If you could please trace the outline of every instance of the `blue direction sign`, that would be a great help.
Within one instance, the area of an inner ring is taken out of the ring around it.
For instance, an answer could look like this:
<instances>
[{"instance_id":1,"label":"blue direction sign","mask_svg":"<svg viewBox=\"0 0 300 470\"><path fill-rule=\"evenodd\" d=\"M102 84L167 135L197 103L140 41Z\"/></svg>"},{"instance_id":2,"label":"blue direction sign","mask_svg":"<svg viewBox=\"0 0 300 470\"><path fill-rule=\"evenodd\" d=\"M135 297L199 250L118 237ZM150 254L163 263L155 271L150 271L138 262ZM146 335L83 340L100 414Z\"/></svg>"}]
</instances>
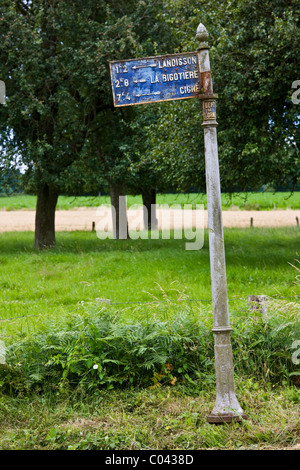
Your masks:
<instances>
[{"instance_id":1,"label":"blue direction sign","mask_svg":"<svg viewBox=\"0 0 300 470\"><path fill-rule=\"evenodd\" d=\"M185 53L161 56L110 62L110 67L112 87L114 103L116 107L163 101L183 99L196 97L199 90L199 82L200 78L197 52Z\"/></svg>"}]
</instances>

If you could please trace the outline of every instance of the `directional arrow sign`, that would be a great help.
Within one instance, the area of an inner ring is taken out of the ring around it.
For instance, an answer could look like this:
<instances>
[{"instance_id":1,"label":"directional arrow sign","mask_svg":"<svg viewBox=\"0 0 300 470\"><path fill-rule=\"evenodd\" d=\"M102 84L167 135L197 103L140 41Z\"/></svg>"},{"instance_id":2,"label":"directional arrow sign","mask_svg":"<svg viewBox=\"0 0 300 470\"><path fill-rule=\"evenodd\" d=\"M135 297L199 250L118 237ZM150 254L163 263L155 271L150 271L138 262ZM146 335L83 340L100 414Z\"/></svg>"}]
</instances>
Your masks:
<instances>
[{"instance_id":1,"label":"directional arrow sign","mask_svg":"<svg viewBox=\"0 0 300 470\"><path fill-rule=\"evenodd\" d=\"M199 82L200 78L197 52L176 54L138 59L132 59L121 61L110 61L110 68L114 105L116 107L163 101L192 98L197 96L199 91Z\"/></svg>"}]
</instances>

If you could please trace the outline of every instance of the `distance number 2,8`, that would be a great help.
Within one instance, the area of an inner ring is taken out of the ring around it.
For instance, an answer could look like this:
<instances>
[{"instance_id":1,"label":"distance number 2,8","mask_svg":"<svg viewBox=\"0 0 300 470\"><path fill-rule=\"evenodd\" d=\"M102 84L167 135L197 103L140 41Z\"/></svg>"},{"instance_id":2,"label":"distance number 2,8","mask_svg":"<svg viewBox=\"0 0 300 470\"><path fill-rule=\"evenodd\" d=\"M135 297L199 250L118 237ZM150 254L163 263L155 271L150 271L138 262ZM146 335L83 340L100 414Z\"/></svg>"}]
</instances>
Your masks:
<instances>
[{"instance_id":1,"label":"distance number 2,8","mask_svg":"<svg viewBox=\"0 0 300 470\"><path fill-rule=\"evenodd\" d=\"M129 80L127 79L117 79L116 78L115 83L116 88L119 88L123 86L128 87L129 85Z\"/></svg>"}]
</instances>

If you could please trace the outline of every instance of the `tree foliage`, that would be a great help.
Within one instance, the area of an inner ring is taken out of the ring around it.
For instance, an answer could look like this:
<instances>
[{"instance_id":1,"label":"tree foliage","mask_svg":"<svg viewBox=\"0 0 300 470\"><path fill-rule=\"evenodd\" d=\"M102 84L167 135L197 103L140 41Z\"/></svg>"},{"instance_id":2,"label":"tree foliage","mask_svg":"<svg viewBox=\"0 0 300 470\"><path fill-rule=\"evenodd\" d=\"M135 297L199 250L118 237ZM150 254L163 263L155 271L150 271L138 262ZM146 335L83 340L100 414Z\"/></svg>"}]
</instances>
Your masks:
<instances>
[{"instance_id":1,"label":"tree foliage","mask_svg":"<svg viewBox=\"0 0 300 470\"><path fill-rule=\"evenodd\" d=\"M13 159L18 152L27 168L25 179L27 188L38 195L36 227L43 218L40 229L40 236L44 245L54 244L54 212L58 194L62 192L77 192L106 184L126 182L130 160L126 151L130 146L132 135L127 124L134 118L134 110L119 111L113 108L108 61L148 53L153 46L152 39L158 33L159 27L155 15L159 2L141 1L116 1L89 0L83 3L72 0L37 0L30 2L4 0L0 7L2 16L0 31L1 38L0 55L1 61L0 72L7 85L7 105L3 108L0 121L1 141ZM167 47L163 31L159 41ZM52 202L50 206L45 201L51 196ZM43 236L42 232L48 232L49 236ZM48 224L45 212L49 214Z\"/></svg>"},{"instance_id":2,"label":"tree foliage","mask_svg":"<svg viewBox=\"0 0 300 470\"><path fill-rule=\"evenodd\" d=\"M178 38L177 51L196 49L195 32L199 21L205 24L210 34L210 54L214 88L219 96L217 111L220 167L223 189L235 190L248 189L257 189L264 184L270 184L294 187L299 181L299 109L291 100L293 82L299 69L299 5L298 1L270 0L266 2L238 0L217 3L209 1L193 1L185 2L180 1L167 1L169 16L163 15L167 23L171 25L174 37ZM160 123L157 127L159 136L154 151L158 160L169 162L167 167L173 167L171 160L179 159L180 163L175 169L175 179L178 183L178 188L186 189L190 185L202 186L204 175L203 153L199 139L200 128L198 119L199 105L193 100L183 105L175 102L166 107L161 107ZM190 162L193 168L188 171Z\"/></svg>"},{"instance_id":3,"label":"tree foliage","mask_svg":"<svg viewBox=\"0 0 300 470\"><path fill-rule=\"evenodd\" d=\"M88 191L108 190L112 185L122 186L124 191L137 193L143 189L174 190L205 189L205 175L201 107L197 99L116 109L113 105L108 61L190 51L197 49L195 33L200 20L210 32L210 53L215 92L219 93L218 108L218 138L222 189L231 190L257 188L264 184L295 186L299 180L299 110L291 99L293 82L300 77L295 75L299 69L299 5L297 0L268 0L262 3L257 0L228 0L217 3L210 0L138 0L88 0L84 2L73 0L2 0L0 7L0 74L7 87L7 104L0 108L0 143L10 164L19 158L27 169L24 178L26 189L38 195L40 212L49 214L40 227L40 237L45 232L51 234L41 244L54 244L54 213L58 194L64 192L76 194ZM42 218L37 210L37 226ZM50 206L44 203L50 197Z\"/></svg>"}]
</instances>

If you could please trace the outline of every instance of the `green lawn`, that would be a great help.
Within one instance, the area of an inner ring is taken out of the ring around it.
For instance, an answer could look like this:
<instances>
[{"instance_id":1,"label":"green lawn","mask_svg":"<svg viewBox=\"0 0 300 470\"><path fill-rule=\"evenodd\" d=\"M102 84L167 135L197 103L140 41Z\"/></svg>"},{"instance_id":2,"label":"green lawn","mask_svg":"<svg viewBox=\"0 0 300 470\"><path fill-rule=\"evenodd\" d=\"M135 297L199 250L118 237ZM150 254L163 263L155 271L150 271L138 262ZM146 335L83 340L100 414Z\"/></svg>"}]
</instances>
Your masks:
<instances>
[{"instance_id":1,"label":"green lawn","mask_svg":"<svg viewBox=\"0 0 300 470\"><path fill-rule=\"evenodd\" d=\"M197 303L204 308L211 306L210 270L207 231L203 248L198 251L185 251L184 240L99 240L94 232L57 233L57 245L55 249L36 253L33 248L34 233L1 233L0 238L0 331L6 331L24 321L14 324L2 320L24 317L28 326L38 315L38 323L47 316L60 317L90 303L95 303L96 298L110 299L111 303L132 309L135 302L148 302L155 299L162 300L169 298L174 301L182 292L187 298L202 301ZM263 294L273 297L292 297L299 294L299 287L295 285L296 270L291 266L299 256L299 227L275 229L225 229L225 238L228 290L231 309L244 308L247 303L247 296L253 294Z\"/></svg>"},{"instance_id":2,"label":"green lawn","mask_svg":"<svg viewBox=\"0 0 300 470\"><path fill-rule=\"evenodd\" d=\"M34 233L1 233L0 241L0 340L8 346L7 364L0 365L0 450L42 450L195 449L239 449L290 448L300 443L299 412L300 392L291 379L299 377L299 366L290 360L294 351L292 345L299 337L299 262L300 256L299 227L272 229L224 229L230 314L231 319L236 391L240 403L249 419L240 425L213 426L206 423L206 417L213 408L215 397L211 293L207 231L203 250L186 252L183 240L99 240L94 232L57 233L57 248L38 252L33 249ZM251 294L266 294L269 298L267 315L250 314L246 297ZM99 303L96 298L111 299L111 305Z\"/></svg>"},{"instance_id":3,"label":"green lawn","mask_svg":"<svg viewBox=\"0 0 300 470\"><path fill-rule=\"evenodd\" d=\"M288 209L286 208L296 209L300 209L300 192L291 193L289 192L279 192L275 193L269 192L260 192L258 193L246 193L222 194L222 205L224 210L229 209L233 207L243 209L256 210ZM109 196L82 196L78 197L68 196L59 196L57 207L58 210L66 210L78 207L97 207L103 204L109 204L110 200ZM206 194L189 193L191 194L157 194L157 204L202 204L206 207ZM0 209L12 210L27 209L35 209L36 205L36 196L20 194L22 195L0 196ZM141 196L129 196L127 197L128 206L135 204L141 204L142 200Z\"/></svg>"}]
</instances>

